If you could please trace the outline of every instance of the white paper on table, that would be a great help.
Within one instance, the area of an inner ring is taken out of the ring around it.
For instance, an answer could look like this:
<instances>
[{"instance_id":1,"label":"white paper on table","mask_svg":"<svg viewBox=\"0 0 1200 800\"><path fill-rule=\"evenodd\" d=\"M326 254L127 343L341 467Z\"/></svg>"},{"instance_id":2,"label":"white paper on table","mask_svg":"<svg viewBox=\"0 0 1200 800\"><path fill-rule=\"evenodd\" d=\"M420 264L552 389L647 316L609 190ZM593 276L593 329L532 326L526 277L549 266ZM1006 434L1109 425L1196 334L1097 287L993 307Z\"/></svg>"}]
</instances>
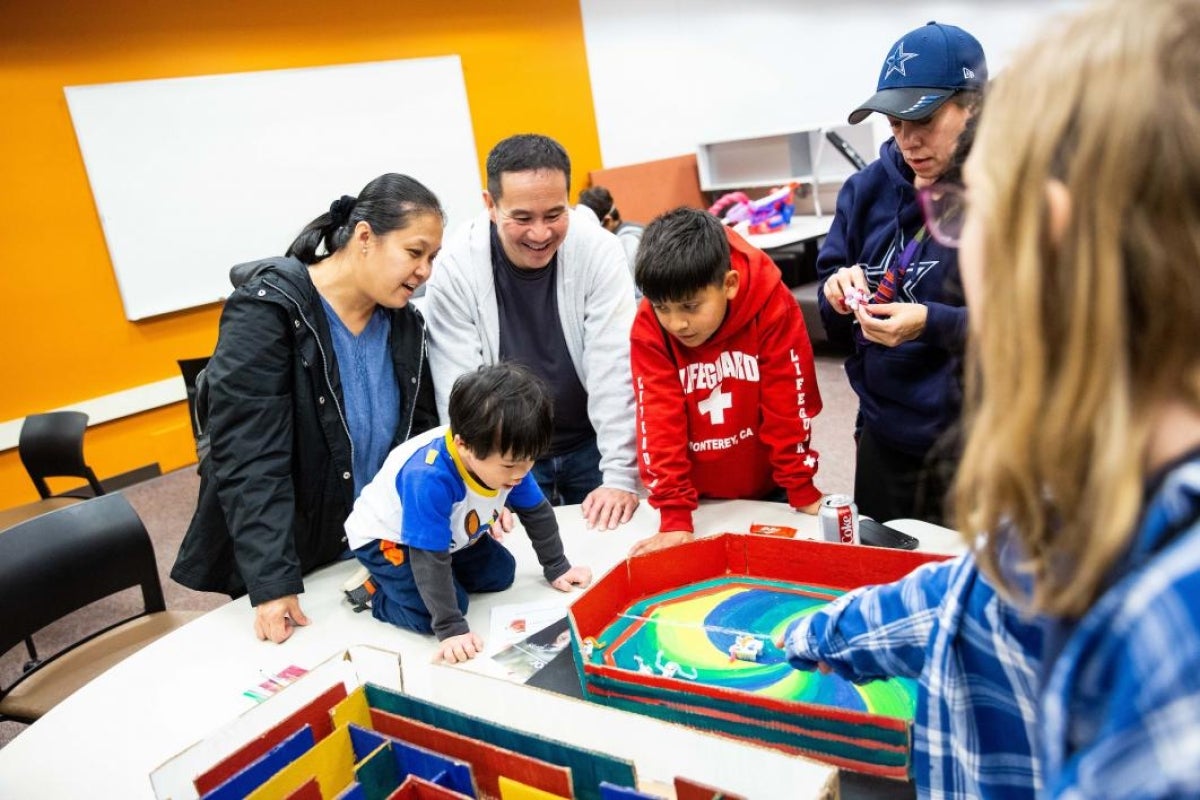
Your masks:
<instances>
[{"instance_id":1,"label":"white paper on table","mask_svg":"<svg viewBox=\"0 0 1200 800\"><path fill-rule=\"evenodd\" d=\"M485 655L489 657L562 619L566 614L565 606L560 603L547 603L543 600L534 602L498 605L492 609L489 635L485 647Z\"/></svg>"}]
</instances>

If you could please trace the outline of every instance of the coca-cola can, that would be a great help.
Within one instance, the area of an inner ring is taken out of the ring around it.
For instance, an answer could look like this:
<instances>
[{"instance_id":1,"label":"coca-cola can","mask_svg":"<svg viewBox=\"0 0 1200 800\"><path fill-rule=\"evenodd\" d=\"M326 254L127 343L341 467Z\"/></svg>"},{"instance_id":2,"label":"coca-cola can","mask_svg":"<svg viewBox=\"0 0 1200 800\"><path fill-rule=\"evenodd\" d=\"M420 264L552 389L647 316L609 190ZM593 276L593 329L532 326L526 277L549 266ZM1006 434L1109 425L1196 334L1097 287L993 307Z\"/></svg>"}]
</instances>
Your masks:
<instances>
[{"instance_id":1,"label":"coca-cola can","mask_svg":"<svg viewBox=\"0 0 1200 800\"><path fill-rule=\"evenodd\" d=\"M825 497L820 504L818 519L823 541L851 544L859 544L859 527L857 507L850 495L836 494Z\"/></svg>"}]
</instances>

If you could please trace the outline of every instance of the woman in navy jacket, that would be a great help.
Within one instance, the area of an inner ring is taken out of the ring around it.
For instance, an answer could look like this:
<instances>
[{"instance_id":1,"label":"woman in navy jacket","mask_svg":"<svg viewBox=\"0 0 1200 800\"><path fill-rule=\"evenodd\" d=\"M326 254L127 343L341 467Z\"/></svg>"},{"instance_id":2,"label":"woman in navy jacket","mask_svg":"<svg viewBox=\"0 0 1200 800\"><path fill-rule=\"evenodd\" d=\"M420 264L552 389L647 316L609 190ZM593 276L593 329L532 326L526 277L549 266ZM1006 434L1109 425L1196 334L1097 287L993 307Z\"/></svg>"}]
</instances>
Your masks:
<instances>
[{"instance_id":1,"label":"woman in navy jacket","mask_svg":"<svg viewBox=\"0 0 1200 800\"><path fill-rule=\"evenodd\" d=\"M876 112L887 114L894 135L881 148L879 159L848 179L839 195L834 223L818 257L817 270L823 282L817 301L830 340L855 343L855 350L846 363L847 376L859 399L855 496L860 512L880 520L913 517L940 522L947 469L933 469L936 457L953 459L938 446L961 416L961 366L968 320L958 273L957 250L939 245L925 230L917 191L934 184L951 167L958 139L973 112L987 78L983 50L971 35L953 26L931 23L905 35L892 47L881 70L877 93L849 116L853 124Z\"/></svg>"}]
</instances>

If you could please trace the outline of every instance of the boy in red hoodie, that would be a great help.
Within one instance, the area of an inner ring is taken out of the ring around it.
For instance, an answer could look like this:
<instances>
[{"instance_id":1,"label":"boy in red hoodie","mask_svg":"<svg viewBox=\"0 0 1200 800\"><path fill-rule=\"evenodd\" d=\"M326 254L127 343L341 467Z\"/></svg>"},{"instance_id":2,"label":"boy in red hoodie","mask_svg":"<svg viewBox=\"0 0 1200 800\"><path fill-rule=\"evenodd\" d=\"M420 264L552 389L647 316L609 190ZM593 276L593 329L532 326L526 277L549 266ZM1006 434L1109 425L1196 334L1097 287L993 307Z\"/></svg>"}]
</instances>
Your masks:
<instances>
[{"instance_id":1,"label":"boy in red hoodie","mask_svg":"<svg viewBox=\"0 0 1200 800\"><path fill-rule=\"evenodd\" d=\"M637 407L638 464L652 506L660 511L660 533L636 543L632 555L687 542L693 537L692 513L699 497L782 500L783 492L792 508L815 515L822 495L813 483L819 453L810 448L811 420L821 409L811 345L800 309L773 262L709 213L683 207L660 216L646 228L636 259L635 279L643 295L631 333L631 361Z\"/></svg>"}]
</instances>

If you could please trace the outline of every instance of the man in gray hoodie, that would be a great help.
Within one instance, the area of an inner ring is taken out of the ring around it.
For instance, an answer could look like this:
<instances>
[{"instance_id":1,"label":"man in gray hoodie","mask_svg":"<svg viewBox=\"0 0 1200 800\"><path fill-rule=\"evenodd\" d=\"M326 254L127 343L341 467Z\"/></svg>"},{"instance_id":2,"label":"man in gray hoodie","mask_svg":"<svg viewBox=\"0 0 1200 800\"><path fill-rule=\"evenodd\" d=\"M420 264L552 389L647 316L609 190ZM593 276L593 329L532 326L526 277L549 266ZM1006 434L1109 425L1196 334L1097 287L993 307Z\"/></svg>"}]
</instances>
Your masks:
<instances>
[{"instance_id":1,"label":"man in gray hoodie","mask_svg":"<svg viewBox=\"0 0 1200 800\"><path fill-rule=\"evenodd\" d=\"M426 306L431 365L440 415L446 419L449 391L457 377L484 364L511 361L522 363L546 382L554 396L554 438L550 453L537 462L532 472L553 504L580 504L590 527L613 528L631 518L640 500L634 448L635 416L629 361L629 335L635 310L631 280L619 242L598 226L573 220L569 200L570 159L560 143L541 135L525 134L507 138L494 146L487 159L486 211L460 227L442 250L428 284Z\"/></svg>"}]
</instances>

